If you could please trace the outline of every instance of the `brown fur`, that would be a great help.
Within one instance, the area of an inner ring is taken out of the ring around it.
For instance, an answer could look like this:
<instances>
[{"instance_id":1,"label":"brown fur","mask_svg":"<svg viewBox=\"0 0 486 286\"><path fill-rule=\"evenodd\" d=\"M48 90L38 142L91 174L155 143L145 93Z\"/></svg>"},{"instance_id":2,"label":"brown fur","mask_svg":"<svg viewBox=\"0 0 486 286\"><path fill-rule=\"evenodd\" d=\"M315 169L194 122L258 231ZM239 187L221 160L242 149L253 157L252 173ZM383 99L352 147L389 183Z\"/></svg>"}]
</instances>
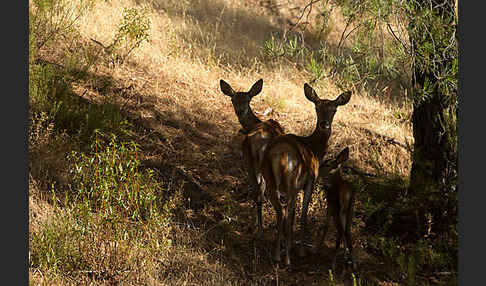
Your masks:
<instances>
[{"instance_id":1,"label":"brown fur","mask_svg":"<svg viewBox=\"0 0 486 286\"><path fill-rule=\"evenodd\" d=\"M231 86L223 80L220 80L220 88L223 93L231 98L234 109L239 121L243 128L242 133L246 135L242 143L242 152L250 183L253 189L253 195L256 207L256 222L258 229L258 233L262 236L262 204L265 186L260 168L265 150L270 139L278 135L284 134L284 130L280 124L272 119L262 122L254 113L251 108L250 103L252 98L261 92L263 83L262 78L254 83L248 92L235 92Z\"/></svg>"},{"instance_id":2,"label":"brown fur","mask_svg":"<svg viewBox=\"0 0 486 286\"><path fill-rule=\"evenodd\" d=\"M305 83L304 88L306 98L315 104L317 116L316 128L311 136L303 137L291 134L281 135L273 138L266 149L262 164L262 170L268 196L276 212L277 218L277 238L275 244L274 260L280 261L280 237L285 236L285 264L290 265L290 250L292 242L292 233L295 210L295 203L298 191L304 190L304 195L301 220L301 242L300 255L304 255L304 234L306 227L308 206L311 199L314 183L319 171L319 162L325 154L331 133L331 124L338 105L346 104L349 100L352 93L348 92L341 95L335 100L320 99L315 92L309 85Z\"/></svg>"},{"instance_id":3,"label":"brown fur","mask_svg":"<svg viewBox=\"0 0 486 286\"><path fill-rule=\"evenodd\" d=\"M349 148L347 147L339 153L336 159L331 162L323 173L331 173L330 178L330 186L327 192L327 199L328 203L327 212L327 216L322 239L324 241L328 228L331 216L337 231L335 251L332 262L332 268L335 269L336 259L343 235L344 237L344 251L348 250L350 257L353 270L355 270L356 266L353 257L353 251L350 227L351 227L354 210L353 211L355 191L352 185L342 177L342 165L349 157Z\"/></svg>"},{"instance_id":4,"label":"brown fur","mask_svg":"<svg viewBox=\"0 0 486 286\"><path fill-rule=\"evenodd\" d=\"M254 188L254 199L256 206L256 222L259 235L263 236L262 223L262 205L265 189L266 188L261 169L261 164L263 160L264 153L271 138L284 134L283 128L277 122L271 119L257 124L255 128L248 133L242 143L243 156L247 169L250 182Z\"/></svg>"}]
</instances>

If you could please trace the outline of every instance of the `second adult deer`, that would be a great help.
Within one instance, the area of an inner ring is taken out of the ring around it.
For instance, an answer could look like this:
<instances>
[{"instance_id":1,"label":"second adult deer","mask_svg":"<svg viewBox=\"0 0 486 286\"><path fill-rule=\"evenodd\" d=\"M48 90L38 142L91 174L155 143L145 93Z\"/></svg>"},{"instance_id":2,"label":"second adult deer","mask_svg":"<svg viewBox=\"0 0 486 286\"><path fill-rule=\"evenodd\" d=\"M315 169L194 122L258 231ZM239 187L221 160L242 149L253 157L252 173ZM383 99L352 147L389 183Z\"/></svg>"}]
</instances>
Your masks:
<instances>
[{"instance_id":1,"label":"second adult deer","mask_svg":"<svg viewBox=\"0 0 486 286\"><path fill-rule=\"evenodd\" d=\"M344 254L346 254L346 250L348 250L353 271L356 267L353 257L353 251L350 228L352 224L354 209L354 202L355 192L353 186L342 177L342 165L349 157L349 148L347 147L338 154L336 158L325 162L321 168L322 175L329 175L330 186L327 192L327 204L328 202L326 220L323 229L322 242L325 239L330 221L331 216L333 220L337 230L335 250L332 262L332 269L335 269L336 259L343 235L344 237Z\"/></svg>"},{"instance_id":2,"label":"second adult deer","mask_svg":"<svg viewBox=\"0 0 486 286\"><path fill-rule=\"evenodd\" d=\"M242 143L242 149L243 157L248 174L250 184L253 189L254 200L256 205L256 222L258 229L258 234L262 236L262 207L265 185L260 167L266 147L270 139L285 132L280 124L274 120L270 119L266 121L261 121L254 113L251 108L250 103L252 98L261 92L263 83L263 78L254 83L248 92L235 92L230 85L223 80L220 80L220 87L222 92L231 98L234 109L239 121L243 128L243 133L245 133L245 137Z\"/></svg>"},{"instance_id":3,"label":"second adult deer","mask_svg":"<svg viewBox=\"0 0 486 286\"><path fill-rule=\"evenodd\" d=\"M276 212L277 220L277 237L275 243L274 259L280 262L280 237L285 236L285 264L290 265L290 250L292 242L292 231L295 212L295 203L298 192L304 189L301 220L301 242L300 255L304 256L304 235L306 228L308 206L311 200L312 193L319 169L319 163L323 158L327 150L328 142L331 135L331 125L338 106L348 103L352 92L347 91L334 100L320 99L312 88L306 83L304 87L304 92L307 99L314 103L317 119L315 130L310 136L303 137L291 134L286 134L273 138L267 147L262 164L263 175L266 183L266 193Z\"/></svg>"}]
</instances>

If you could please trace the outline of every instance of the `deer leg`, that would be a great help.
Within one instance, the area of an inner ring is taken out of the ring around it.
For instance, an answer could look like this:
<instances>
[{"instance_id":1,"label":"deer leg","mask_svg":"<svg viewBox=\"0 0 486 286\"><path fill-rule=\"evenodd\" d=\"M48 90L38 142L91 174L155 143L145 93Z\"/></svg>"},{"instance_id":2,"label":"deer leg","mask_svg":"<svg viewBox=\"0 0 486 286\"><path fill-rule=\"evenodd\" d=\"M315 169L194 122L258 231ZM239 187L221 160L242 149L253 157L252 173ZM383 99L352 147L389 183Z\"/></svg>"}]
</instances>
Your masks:
<instances>
[{"instance_id":1,"label":"deer leg","mask_svg":"<svg viewBox=\"0 0 486 286\"><path fill-rule=\"evenodd\" d=\"M289 209L289 205L286 206L286 210L284 213L284 220L283 218L284 224L284 228L285 250L285 264L288 266L290 266L290 230Z\"/></svg>"},{"instance_id":2,"label":"deer leg","mask_svg":"<svg viewBox=\"0 0 486 286\"><path fill-rule=\"evenodd\" d=\"M335 220L336 227L337 229L336 240L336 244L333 258L331 266L331 267L334 271L336 265L336 261L338 253L341 243L343 232L343 230L339 221L339 218L336 217Z\"/></svg>"},{"instance_id":3,"label":"deer leg","mask_svg":"<svg viewBox=\"0 0 486 286\"><path fill-rule=\"evenodd\" d=\"M350 258L351 262L352 270L356 272L356 265L353 256L353 248L352 243L351 232L350 227L352 223L353 214L353 210L352 203L350 204L349 210L347 214L346 220L345 237Z\"/></svg>"},{"instance_id":4,"label":"deer leg","mask_svg":"<svg viewBox=\"0 0 486 286\"><path fill-rule=\"evenodd\" d=\"M300 238L301 242L299 252L299 256L301 257L305 256L305 248L304 250L305 243L304 239L307 228L307 217L308 207L311 200L313 189L314 183L314 179L310 179L306 184L304 188L303 206L302 208L301 221Z\"/></svg>"},{"instance_id":5,"label":"deer leg","mask_svg":"<svg viewBox=\"0 0 486 286\"><path fill-rule=\"evenodd\" d=\"M328 199L328 204L326 207L324 218L325 222L324 220L323 232L321 237L321 241L326 245L325 240L328 230L332 213L332 208L329 204L329 200Z\"/></svg>"},{"instance_id":6,"label":"deer leg","mask_svg":"<svg viewBox=\"0 0 486 286\"><path fill-rule=\"evenodd\" d=\"M290 222L291 238L290 238L292 243L294 240L294 234L293 230L295 218L295 214L296 204L295 200L294 200L290 213Z\"/></svg>"},{"instance_id":7,"label":"deer leg","mask_svg":"<svg viewBox=\"0 0 486 286\"><path fill-rule=\"evenodd\" d=\"M255 191L256 193L257 180L255 172L253 168L253 160L251 156L251 152L246 144L243 144L242 147L243 158L245 166L246 171L247 171L249 183L250 185L250 190L247 195L253 194Z\"/></svg>"},{"instance_id":8,"label":"deer leg","mask_svg":"<svg viewBox=\"0 0 486 286\"><path fill-rule=\"evenodd\" d=\"M258 235L260 239L263 237L262 216L262 206L264 198L266 186L266 183L263 176L261 168L260 163L263 159L263 154L261 150L259 153L253 155L253 160L249 163L253 163L253 167L256 184L257 184L256 189L257 195L256 193L257 219Z\"/></svg>"},{"instance_id":9,"label":"deer leg","mask_svg":"<svg viewBox=\"0 0 486 286\"><path fill-rule=\"evenodd\" d=\"M263 237L262 216L262 207L264 195L264 193L266 185L262 175L260 173L257 177L258 182L258 186L259 188L257 194L255 194L256 207L257 215L257 221L256 221L258 232L258 237L261 239Z\"/></svg>"},{"instance_id":10,"label":"deer leg","mask_svg":"<svg viewBox=\"0 0 486 286\"><path fill-rule=\"evenodd\" d=\"M350 245L348 238L347 223L348 225L347 218L347 214L345 210L343 209L342 208L339 212L339 222L340 226L339 227L341 230L341 237L345 236L344 237L343 241L344 247L344 256L346 262L346 253Z\"/></svg>"},{"instance_id":11,"label":"deer leg","mask_svg":"<svg viewBox=\"0 0 486 286\"><path fill-rule=\"evenodd\" d=\"M286 240L285 245L286 265L290 267L290 253L292 245L293 235L293 222L295 211L295 198L294 198L290 200L287 206L287 211L284 217L285 225L285 236Z\"/></svg>"},{"instance_id":12,"label":"deer leg","mask_svg":"<svg viewBox=\"0 0 486 286\"><path fill-rule=\"evenodd\" d=\"M351 235L350 231L347 229L345 233L345 247L347 248L351 265L353 271L356 271L356 265L353 256L353 248L352 244Z\"/></svg>"},{"instance_id":13,"label":"deer leg","mask_svg":"<svg viewBox=\"0 0 486 286\"><path fill-rule=\"evenodd\" d=\"M260 177L260 181L264 181L261 178L262 176L256 172L253 165L253 161L251 155L251 151L244 145L242 149L243 153L243 157L246 168L248 174L248 178L250 185L250 191L247 193L253 197L256 213L256 219L255 223L257 227L257 233L258 237L262 237L263 233L262 226L262 205L261 190L261 186L258 180L258 175Z\"/></svg>"},{"instance_id":14,"label":"deer leg","mask_svg":"<svg viewBox=\"0 0 486 286\"><path fill-rule=\"evenodd\" d=\"M281 261L280 252L281 237L283 229L283 224L282 209L278 207L275 207L276 214L277 218L277 236L275 242L274 255L274 259L276 262L280 262Z\"/></svg>"}]
</instances>

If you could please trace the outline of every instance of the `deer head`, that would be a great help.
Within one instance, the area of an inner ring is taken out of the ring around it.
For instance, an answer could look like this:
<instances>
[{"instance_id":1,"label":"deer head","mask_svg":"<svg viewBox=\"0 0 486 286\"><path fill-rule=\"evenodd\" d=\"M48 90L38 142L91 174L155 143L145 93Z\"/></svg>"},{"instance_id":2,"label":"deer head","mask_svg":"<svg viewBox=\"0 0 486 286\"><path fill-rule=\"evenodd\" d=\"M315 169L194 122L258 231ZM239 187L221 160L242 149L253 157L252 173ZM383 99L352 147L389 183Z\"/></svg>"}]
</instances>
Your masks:
<instances>
[{"instance_id":1,"label":"deer head","mask_svg":"<svg viewBox=\"0 0 486 286\"><path fill-rule=\"evenodd\" d=\"M341 170L342 164L349 159L349 147L346 147L338 154L336 158L326 160L321 164L319 173L323 176L331 176L331 177Z\"/></svg>"},{"instance_id":2,"label":"deer head","mask_svg":"<svg viewBox=\"0 0 486 286\"><path fill-rule=\"evenodd\" d=\"M263 83L263 79L256 81L252 86L248 92L235 92L231 86L228 83L221 79L220 82L220 88L223 93L231 98L234 109L240 123L247 132L254 128L256 124L260 123L262 121L255 116L250 106L250 102L253 97L259 94L262 90Z\"/></svg>"},{"instance_id":3,"label":"deer head","mask_svg":"<svg viewBox=\"0 0 486 286\"><path fill-rule=\"evenodd\" d=\"M351 91L347 91L338 96L335 100L320 99L317 94L311 86L306 83L304 85L304 92L307 99L315 104L315 108L317 116L316 127L313 134L306 139L307 143L319 160L323 158L327 149L327 143L331 135L331 128L334 116L337 110L337 107L348 103L351 97Z\"/></svg>"}]
</instances>

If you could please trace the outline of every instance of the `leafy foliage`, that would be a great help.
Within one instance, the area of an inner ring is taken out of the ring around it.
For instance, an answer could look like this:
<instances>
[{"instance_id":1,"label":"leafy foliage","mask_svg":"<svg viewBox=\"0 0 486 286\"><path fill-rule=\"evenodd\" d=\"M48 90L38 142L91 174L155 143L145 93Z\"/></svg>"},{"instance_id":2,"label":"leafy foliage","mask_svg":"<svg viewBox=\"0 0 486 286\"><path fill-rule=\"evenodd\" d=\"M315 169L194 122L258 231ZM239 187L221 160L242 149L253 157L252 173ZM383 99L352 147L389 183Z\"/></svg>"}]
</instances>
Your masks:
<instances>
[{"instance_id":1,"label":"leafy foliage","mask_svg":"<svg viewBox=\"0 0 486 286\"><path fill-rule=\"evenodd\" d=\"M109 136L107 145L103 139L104 135L96 131L96 138L91 147L91 153L82 153L73 151L68 158L72 165L70 171L72 178L72 189L74 193L74 199L84 211L96 212L106 219L115 220L128 218L136 221L152 218L158 215L161 204L160 198L161 188L154 177L154 173L151 169L141 170L138 156L139 148L134 142L118 142L115 135Z\"/></svg>"},{"instance_id":2,"label":"leafy foliage","mask_svg":"<svg viewBox=\"0 0 486 286\"><path fill-rule=\"evenodd\" d=\"M409 32L413 47L415 52L414 57L414 64L417 70L422 74L427 75L425 82L420 92L415 94L415 102L417 105L426 100L430 99L432 93L436 91L443 96L442 100L445 105L457 104L457 93L458 51L456 29L456 16L454 13L453 1L443 1L446 8L430 9L434 1L420 1L416 0L411 2L406 7L410 17Z\"/></svg>"},{"instance_id":3,"label":"leafy foliage","mask_svg":"<svg viewBox=\"0 0 486 286\"><path fill-rule=\"evenodd\" d=\"M123 19L119 26L112 45L120 62L123 63L133 50L141 45L145 41L149 41L149 31L151 27L151 23L150 18L147 17L147 11L135 8L125 8L123 12Z\"/></svg>"}]
</instances>

